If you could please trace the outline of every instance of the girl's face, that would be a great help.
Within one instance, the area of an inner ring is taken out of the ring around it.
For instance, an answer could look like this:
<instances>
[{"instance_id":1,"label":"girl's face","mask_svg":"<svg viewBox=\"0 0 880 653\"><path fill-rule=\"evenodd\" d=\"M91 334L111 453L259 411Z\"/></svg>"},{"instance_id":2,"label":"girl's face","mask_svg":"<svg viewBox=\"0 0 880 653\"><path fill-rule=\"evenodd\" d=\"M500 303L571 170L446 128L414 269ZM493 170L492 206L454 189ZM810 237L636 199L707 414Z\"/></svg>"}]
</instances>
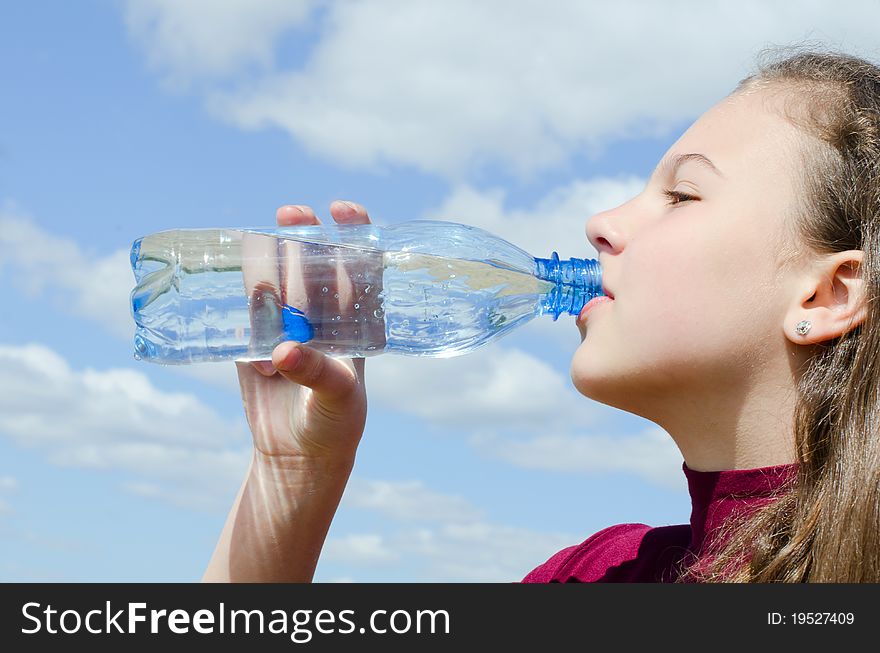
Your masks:
<instances>
[{"instance_id":1,"label":"girl's face","mask_svg":"<svg viewBox=\"0 0 880 653\"><path fill-rule=\"evenodd\" d=\"M578 325L583 339L570 364L574 384L583 395L661 423L666 412L682 410L683 402L697 410L711 404L711 399L748 391L768 368L786 364L786 339L783 320L796 292L792 276L782 271L783 243L787 243L784 216L792 214L798 197L797 144L801 134L768 104L773 100L761 90L729 96L698 119L666 153L641 194L618 207L591 217L586 224L587 236L600 255L604 285L615 300L596 305Z\"/></svg>"}]
</instances>

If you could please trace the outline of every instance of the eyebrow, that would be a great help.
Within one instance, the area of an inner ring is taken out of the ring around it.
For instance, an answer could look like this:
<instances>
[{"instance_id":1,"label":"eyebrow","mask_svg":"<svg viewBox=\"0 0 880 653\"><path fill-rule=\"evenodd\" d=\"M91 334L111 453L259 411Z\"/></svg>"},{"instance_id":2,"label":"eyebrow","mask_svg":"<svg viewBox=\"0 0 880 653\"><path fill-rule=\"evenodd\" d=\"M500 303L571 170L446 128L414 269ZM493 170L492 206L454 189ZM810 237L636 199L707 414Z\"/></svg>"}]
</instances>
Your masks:
<instances>
[{"instance_id":1,"label":"eyebrow","mask_svg":"<svg viewBox=\"0 0 880 653\"><path fill-rule=\"evenodd\" d=\"M716 167L712 161L702 154L698 153L687 153L676 155L668 159L663 160L658 166L655 172L661 172L668 171L668 175L675 175L680 166L688 162L694 162L711 171L719 177L724 178L722 172Z\"/></svg>"}]
</instances>

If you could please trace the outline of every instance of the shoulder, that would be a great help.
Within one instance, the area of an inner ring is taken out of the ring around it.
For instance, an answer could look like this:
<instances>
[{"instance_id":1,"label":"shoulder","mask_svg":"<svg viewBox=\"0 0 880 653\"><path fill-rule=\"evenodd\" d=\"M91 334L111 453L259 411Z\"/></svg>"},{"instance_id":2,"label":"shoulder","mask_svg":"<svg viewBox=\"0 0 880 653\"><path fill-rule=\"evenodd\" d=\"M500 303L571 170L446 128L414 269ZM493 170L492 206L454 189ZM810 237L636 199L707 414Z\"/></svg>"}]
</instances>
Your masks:
<instances>
[{"instance_id":1,"label":"shoulder","mask_svg":"<svg viewBox=\"0 0 880 653\"><path fill-rule=\"evenodd\" d=\"M561 550L528 574L522 581L529 583L556 582L651 582L668 578L672 567L684 554L690 539L690 525L681 525L654 527L639 523L628 523L608 527L596 533L581 543Z\"/></svg>"}]
</instances>

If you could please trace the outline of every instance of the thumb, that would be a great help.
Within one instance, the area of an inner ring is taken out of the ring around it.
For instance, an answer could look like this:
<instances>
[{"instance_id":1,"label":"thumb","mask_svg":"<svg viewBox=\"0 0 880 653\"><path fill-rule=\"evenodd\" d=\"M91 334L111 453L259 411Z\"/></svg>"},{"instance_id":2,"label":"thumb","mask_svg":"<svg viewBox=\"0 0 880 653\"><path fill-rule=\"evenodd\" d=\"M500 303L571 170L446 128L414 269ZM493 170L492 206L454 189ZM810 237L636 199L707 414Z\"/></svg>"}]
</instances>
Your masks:
<instances>
[{"instance_id":1,"label":"thumb","mask_svg":"<svg viewBox=\"0 0 880 653\"><path fill-rule=\"evenodd\" d=\"M358 383L358 379L353 370L340 361L331 358L315 349L293 341L285 341L276 346L272 355L272 363L282 376L293 382L311 389L325 399L330 400L344 398L354 390Z\"/></svg>"}]
</instances>

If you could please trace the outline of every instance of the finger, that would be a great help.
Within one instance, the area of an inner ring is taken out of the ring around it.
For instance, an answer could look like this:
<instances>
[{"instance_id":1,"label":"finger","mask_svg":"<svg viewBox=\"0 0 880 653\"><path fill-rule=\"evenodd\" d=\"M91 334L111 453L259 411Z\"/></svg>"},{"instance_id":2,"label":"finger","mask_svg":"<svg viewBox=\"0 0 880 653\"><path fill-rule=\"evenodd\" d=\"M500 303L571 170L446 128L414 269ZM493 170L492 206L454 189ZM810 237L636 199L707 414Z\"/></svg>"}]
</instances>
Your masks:
<instances>
[{"instance_id":1,"label":"finger","mask_svg":"<svg viewBox=\"0 0 880 653\"><path fill-rule=\"evenodd\" d=\"M337 269L338 305L339 313L345 320L340 331L348 343L360 349L375 350L383 350L386 343L384 317L380 296L383 286L383 260L381 254L373 256L363 254L356 256L339 256ZM353 202L337 200L330 204L330 214L337 223L350 224L371 224L370 218L365 208Z\"/></svg>"},{"instance_id":2,"label":"finger","mask_svg":"<svg viewBox=\"0 0 880 653\"><path fill-rule=\"evenodd\" d=\"M272 362L282 376L293 382L311 389L325 401L333 401L349 397L358 384L358 376L341 361L326 356L320 351L293 341L287 341L278 345L273 351Z\"/></svg>"},{"instance_id":3,"label":"finger","mask_svg":"<svg viewBox=\"0 0 880 653\"><path fill-rule=\"evenodd\" d=\"M358 378L363 382L365 374L364 372L365 362L365 358L355 358L351 359L354 367L355 372Z\"/></svg>"},{"instance_id":4,"label":"finger","mask_svg":"<svg viewBox=\"0 0 880 653\"><path fill-rule=\"evenodd\" d=\"M313 278L313 258L310 254L311 248L302 242L291 240L286 240L281 244L282 262L282 294L283 302L303 315L301 325L304 329L302 334L290 339L302 341L310 340L314 333L314 321L317 315L316 310L320 305L321 296L314 286L321 281ZM308 326L311 322L311 333Z\"/></svg>"},{"instance_id":5,"label":"finger","mask_svg":"<svg viewBox=\"0 0 880 653\"><path fill-rule=\"evenodd\" d=\"M251 364L257 372L264 376L270 377L277 373L277 371L271 361L252 361Z\"/></svg>"},{"instance_id":6,"label":"finger","mask_svg":"<svg viewBox=\"0 0 880 653\"><path fill-rule=\"evenodd\" d=\"M308 291L304 284L304 276L301 269L301 260L303 247L301 243L290 240L285 240L280 244L281 264L281 297L283 304L291 306L302 315L308 315L310 311L310 299ZM285 205L278 208L276 212L276 219L279 226L317 225L321 224L311 207L304 205ZM302 340L309 340L312 334L305 317L297 337Z\"/></svg>"},{"instance_id":7,"label":"finger","mask_svg":"<svg viewBox=\"0 0 880 653\"><path fill-rule=\"evenodd\" d=\"M285 226L307 224L320 224L319 220L311 208L303 205L286 205L279 207L276 211L276 221L279 226Z\"/></svg>"},{"instance_id":8,"label":"finger","mask_svg":"<svg viewBox=\"0 0 880 653\"><path fill-rule=\"evenodd\" d=\"M330 204L330 213L334 220L339 223L354 224L366 224L370 223L370 219L365 208L358 204L349 201L335 200Z\"/></svg>"},{"instance_id":9,"label":"finger","mask_svg":"<svg viewBox=\"0 0 880 653\"><path fill-rule=\"evenodd\" d=\"M280 282L276 241L269 235L254 233L244 233L241 242L241 265L242 281L248 302L248 309L251 333L248 351L252 354L264 355L279 338L282 327Z\"/></svg>"}]
</instances>

